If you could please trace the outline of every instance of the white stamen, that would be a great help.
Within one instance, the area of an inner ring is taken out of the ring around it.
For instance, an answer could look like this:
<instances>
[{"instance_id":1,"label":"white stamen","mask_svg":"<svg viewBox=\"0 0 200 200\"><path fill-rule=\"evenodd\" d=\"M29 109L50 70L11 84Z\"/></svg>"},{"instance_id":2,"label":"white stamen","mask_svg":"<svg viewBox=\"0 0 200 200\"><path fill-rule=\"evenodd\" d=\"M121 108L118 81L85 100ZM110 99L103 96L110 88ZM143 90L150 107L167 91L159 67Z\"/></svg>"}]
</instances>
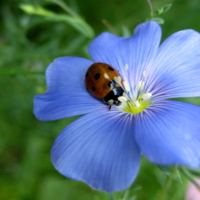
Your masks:
<instances>
[{"instance_id":1,"label":"white stamen","mask_svg":"<svg viewBox=\"0 0 200 200\"><path fill-rule=\"evenodd\" d=\"M144 88L144 84L146 83L142 82L140 89L141 90L145 89Z\"/></svg>"},{"instance_id":2,"label":"white stamen","mask_svg":"<svg viewBox=\"0 0 200 200\"><path fill-rule=\"evenodd\" d=\"M147 75L146 71L143 71L143 76L145 77Z\"/></svg>"},{"instance_id":3,"label":"white stamen","mask_svg":"<svg viewBox=\"0 0 200 200\"><path fill-rule=\"evenodd\" d=\"M108 104L111 105L114 103L114 99L113 101L112 99L108 101Z\"/></svg>"},{"instance_id":4,"label":"white stamen","mask_svg":"<svg viewBox=\"0 0 200 200\"><path fill-rule=\"evenodd\" d=\"M140 104L138 100L134 102L136 108L140 107Z\"/></svg>"},{"instance_id":5,"label":"white stamen","mask_svg":"<svg viewBox=\"0 0 200 200\"><path fill-rule=\"evenodd\" d=\"M121 83L121 77L119 75L118 77L114 77L114 79L117 83Z\"/></svg>"},{"instance_id":6,"label":"white stamen","mask_svg":"<svg viewBox=\"0 0 200 200\"><path fill-rule=\"evenodd\" d=\"M125 97L123 96L119 96L121 97L118 97L118 100L122 102L127 102L129 100Z\"/></svg>"},{"instance_id":7,"label":"white stamen","mask_svg":"<svg viewBox=\"0 0 200 200\"><path fill-rule=\"evenodd\" d=\"M143 81L139 81L139 82L136 88L138 92L139 91L144 89L144 82Z\"/></svg>"},{"instance_id":8,"label":"white stamen","mask_svg":"<svg viewBox=\"0 0 200 200\"><path fill-rule=\"evenodd\" d=\"M107 75L105 72L104 77L107 79L109 79L108 73Z\"/></svg>"},{"instance_id":9,"label":"white stamen","mask_svg":"<svg viewBox=\"0 0 200 200\"><path fill-rule=\"evenodd\" d=\"M147 100L151 98L152 97L152 93L144 93L143 95L142 93L142 98L143 100Z\"/></svg>"},{"instance_id":10,"label":"white stamen","mask_svg":"<svg viewBox=\"0 0 200 200\"><path fill-rule=\"evenodd\" d=\"M124 81L123 80L122 84L127 92L131 91L130 90L129 85Z\"/></svg>"},{"instance_id":11,"label":"white stamen","mask_svg":"<svg viewBox=\"0 0 200 200\"><path fill-rule=\"evenodd\" d=\"M125 66L125 70L128 70L129 66L127 63Z\"/></svg>"}]
</instances>

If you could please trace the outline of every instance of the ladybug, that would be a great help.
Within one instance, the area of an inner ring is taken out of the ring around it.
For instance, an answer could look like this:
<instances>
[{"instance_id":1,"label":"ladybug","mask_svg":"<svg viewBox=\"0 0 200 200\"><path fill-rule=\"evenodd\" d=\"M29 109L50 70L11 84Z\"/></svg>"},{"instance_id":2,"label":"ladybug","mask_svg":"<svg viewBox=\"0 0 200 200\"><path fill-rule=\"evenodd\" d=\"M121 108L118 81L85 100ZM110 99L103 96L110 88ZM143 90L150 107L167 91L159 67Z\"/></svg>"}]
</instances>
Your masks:
<instances>
[{"instance_id":1,"label":"ladybug","mask_svg":"<svg viewBox=\"0 0 200 200\"><path fill-rule=\"evenodd\" d=\"M118 96L119 97L124 95L124 91L120 85L114 80L114 77L120 77L122 81L123 80L122 78L116 69L110 65L103 63L93 63L88 69L85 76L85 83L87 88L91 94L98 98L103 99L103 102L109 105L109 110L110 110L113 104L118 106L121 105L121 101L118 100Z\"/></svg>"}]
</instances>

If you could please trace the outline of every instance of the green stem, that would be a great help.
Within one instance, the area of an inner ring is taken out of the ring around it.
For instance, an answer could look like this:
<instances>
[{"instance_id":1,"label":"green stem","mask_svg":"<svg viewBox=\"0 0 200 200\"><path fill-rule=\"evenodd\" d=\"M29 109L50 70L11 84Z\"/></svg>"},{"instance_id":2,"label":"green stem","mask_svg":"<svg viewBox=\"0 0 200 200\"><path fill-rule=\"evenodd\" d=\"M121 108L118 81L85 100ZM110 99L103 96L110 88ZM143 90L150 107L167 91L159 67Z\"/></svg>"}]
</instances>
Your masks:
<instances>
[{"instance_id":1,"label":"green stem","mask_svg":"<svg viewBox=\"0 0 200 200\"><path fill-rule=\"evenodd\" d=\"M33 75L44 75L45 73L45 71L0 71L0 76L16 76L20 75L24 76Z\"/></svg>"},{"instance_id":2,"label":"green stem","mask_svg":"<svg viewBox=\"0 0 200 200\"><path fill-rule=\"evenodd\" d=\"M116 35L117 35L117 31L115 29L106 19L102 19L102 23L107 27L110 32Z\"/></svg>"},{"instance_id":3,"label":"green stem","mask_svg":"<svg viewBox=\"0 0 200 200\"><path fill-rule=\"evenodd\" d=\"M177 170L177 166L175 166L171 174L167 179L167 181L166 181L160 194L160 196L159 194L157 200L165 200L166 196L167 196L166 193L167 193L172 181L175 174Z\"/></svg>"},{"instance_id":4,"label":"green stem","mask_svg":"<svg viewBox=\"0 0 200 200\"><path fill-rule=\"evenodd\" d=\"M190 182L192 182L200 191L200 186L195 180L192 174L187 170L183 167L180 167L180 171L187 177Z\"/></svg>"},{"instance_id":5,"label":"green stem","mask_svg":"<svg viewBox=\"0 0 200 200\"><path fill-rule=\"evenodd\" d=\"M62 10L64 10L70 14L71 16L78 17L78 15L69 7L64 3L61 1L57 0L53 0L53 2L57 4L62 8L64 9Z\"/></svg>"},{"instance_id":6,"label":"green stem","mask_svg":"<svg viewBox=\"0 0 200 200\"><path fill-rule=\"evenodd\" d=\"M129 191L130 190L127 190L124 195L123 200L127 200L128 199Z\"/></svg>"},{"instance_id":7,"label":"green stem","mask_svg":"<svg viewBox=\"0 0 200 200\"><path fill-rule=\"evenodd\" d=\"M190 173L195 176L200 177L200 171L199 170L197 171L198 170L188 169L189 173Z\"/></svg>"},{"instance_id":8,"label":"green stem","mask_svg":"<svg viewBox=\"0 0 200 200\"><path fill-rule=\"evenodd\" d=\"M114 196L111 194L109 196L109 200L115 200Z\"/></svg>"},{"instance_id":9,"label":"green stem","mask_svg":"<svg viewBox=\"0 0 200 200\"><path fill-rule=\"evenodd\" d=\"M149 5L150 11L150 15L152 18L154 14L153 7L151 1L152 0L147 0L148 5Z\"/></svg>"}]
</instances>

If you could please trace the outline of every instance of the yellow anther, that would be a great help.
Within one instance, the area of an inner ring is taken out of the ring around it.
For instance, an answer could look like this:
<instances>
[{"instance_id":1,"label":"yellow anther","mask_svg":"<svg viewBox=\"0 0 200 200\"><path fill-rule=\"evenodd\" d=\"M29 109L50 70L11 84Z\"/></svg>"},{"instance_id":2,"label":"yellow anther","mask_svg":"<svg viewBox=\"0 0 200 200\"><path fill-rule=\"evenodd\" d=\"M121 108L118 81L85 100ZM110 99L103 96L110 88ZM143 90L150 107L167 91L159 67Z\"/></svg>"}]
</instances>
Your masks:
<instances>
[{"instance_id":1,"label":"yellow anther","mask_svg":"<svg viewBox=\"0 0 200 200\"><path fill-rule=\"evenodd\" d=\"M128 70L129 67L127 63L125 66L125 70Z\"/></svg>"},{"instance_id":2,"label":"yellow anther","mask_svg":"<svg viewBox=\"0 0 200 200\"><path fill-rule=\"evenodd\" d=\"M146 71L143 71L143 76L145 77L147 75Z\"/></svg>"}]
</instances>

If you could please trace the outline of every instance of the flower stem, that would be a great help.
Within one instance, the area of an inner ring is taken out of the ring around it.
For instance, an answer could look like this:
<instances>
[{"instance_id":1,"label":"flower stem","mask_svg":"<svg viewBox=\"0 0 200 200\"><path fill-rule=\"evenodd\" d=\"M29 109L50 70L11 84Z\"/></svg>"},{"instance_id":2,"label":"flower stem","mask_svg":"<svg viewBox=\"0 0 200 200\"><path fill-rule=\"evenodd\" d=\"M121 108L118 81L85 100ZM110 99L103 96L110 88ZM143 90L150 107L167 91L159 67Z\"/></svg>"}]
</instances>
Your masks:
<instances>
[{"instance_id":1,"label":"flower stem","mask_svg":"<svg viewBox=\"0 0 200 200\"><path fill-rule=\"evenodd\" d=\"M107 27L110 32L117 35L117 31L115 29L106 19L102 19L102 23Z\"/></svg>"},{"instance_id":2,"label":"flower stem","mask_svg":"<svg viewBox=\"0 0 200 200\"><path fill-rule=\"evenodd\" d=\"M114 196L111 194L109 196L109 200L115 200Z\"/></svg>"},{"instance_id":3,"label":"flower stem","mask_svg":"<svg viewBox=\"0 0 200 200\"><path fill-rule=\"evenodd\" d=\"M183 167L180 167L180 171L187 177L190 182L192 182L200 191L200 186L195 180L192 174Z\"/></svg>"},{"instance_id":4,"label":"flower stem","mask_svg":"<svg viewBox=\"0 0 200 200\"><path fill-rule=\"evenodd\" d=\"M150 12L150 16L153 17L154 11L153 12L153 7L151 1L152 0L147 0L148 6L149 4Z\"/></svg>"},{"instance_id":5,"label":"flower stem","mask_svg":"<svg viewBox=\"0 0 200 200\"><path fill-rule=\"evenodd\" d=\"M53 2L57 4L62 8L64 9L62 10L64 10L70 14L71 16L78 17L78 15L69 7L64 3L61 1L57 0L53 0Z\"/></svg>"},{"instance_id":6,"label":"flower stem","mask_svg":"<svg viewBox=\"0 0 200 200\"><path fill-rule=\"evenodd\" d=\"M172 181L175 174L177 170L177 166L174 166L174 167L171 174L167 179L160 194L158 196L157 200L165 200L167 195L165 194L167 193Z\"/></svg>"},{"instance_id":7,"label":"flower stem","mask_svg":"<svg viewBox=\"0 0 200 200\"><path fill-rule=\"evenodd\" d=\"M127 200L128 199L129 191L130 190L126 190L126 191L124 195L123 200Z\"/></svg>"}]
</instances>

